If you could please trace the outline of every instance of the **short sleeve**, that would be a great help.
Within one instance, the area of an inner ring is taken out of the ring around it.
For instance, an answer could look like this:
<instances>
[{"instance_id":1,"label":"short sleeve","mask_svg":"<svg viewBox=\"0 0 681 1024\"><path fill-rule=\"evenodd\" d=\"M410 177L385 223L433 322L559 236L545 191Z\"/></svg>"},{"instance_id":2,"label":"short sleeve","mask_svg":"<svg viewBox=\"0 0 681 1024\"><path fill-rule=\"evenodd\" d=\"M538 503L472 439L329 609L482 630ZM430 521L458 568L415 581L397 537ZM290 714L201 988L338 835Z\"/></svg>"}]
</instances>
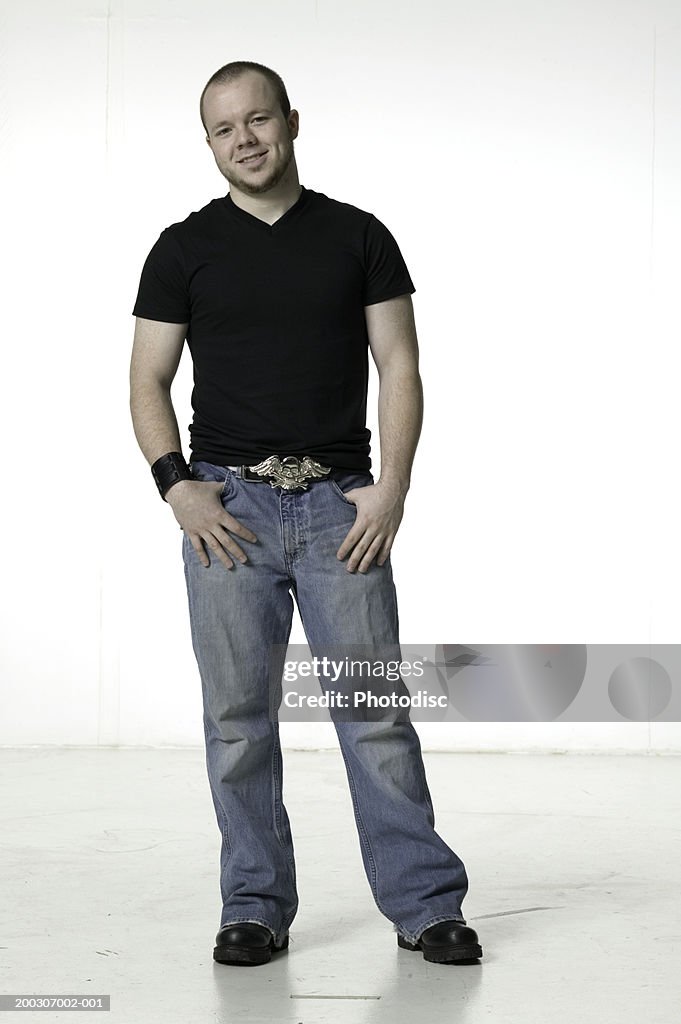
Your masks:
<instances>
[{"instance_id":1,"label":"short sleeve","mask_svg":"<svg viewBox=\"0 0 681 1024\"><path fill-rule=\"evenodd\" d=\"M365 243L365 260L366 276L364 292L364 306L370 305L390 299L402 294L415 292L415 288L399 248L393 236L381 221L371 214L366 230Z\"/></svg>"},{"instance_id":2,"label":"short sleeve","mask_svg":"<svg viewBox=\"0 0 681 1024\"><path fill-rule=\"evenodd\" d=\"M136 301L132 312L135 317L174 323L190 323L190 305L185 271L180 246L170 230L166 228L161 234L149 253L143 266Z\"/></svg>"}]
</instances>

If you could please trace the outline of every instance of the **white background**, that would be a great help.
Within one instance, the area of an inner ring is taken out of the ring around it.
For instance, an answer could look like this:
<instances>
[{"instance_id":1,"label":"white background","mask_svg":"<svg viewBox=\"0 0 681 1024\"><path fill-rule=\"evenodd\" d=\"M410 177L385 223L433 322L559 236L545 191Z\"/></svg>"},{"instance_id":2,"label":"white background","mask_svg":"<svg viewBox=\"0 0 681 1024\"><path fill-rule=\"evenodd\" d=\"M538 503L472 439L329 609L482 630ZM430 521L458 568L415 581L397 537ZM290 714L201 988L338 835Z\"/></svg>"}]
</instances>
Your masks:
<instances>
[{"instance_id":1,"label":"white background","mask_svg":"<svg viewBox=\"0 0 681 1024\"><path fill-rule=\"evenodd\" d=\"M158 493L134 438L128 407L128 372L134 320L131 314L143 261L162 229L228 191L205 141L197 107L201 90L214 70L235 58L262 62L281 73L301 124L295 152L303 185L377 214L396 236L413 277L426 416L403 523L392 553L403 643L670 643L679 642L679 239L681 235L681 12L674 0L486 0L257 3L24 0L2 5L0 74L4 315L1 402L6 459L3 473L2 744L202 744L200 682L190 642L179 527ZM681 726L618 723L418 726L426 749L681 749ZM187 457L192 364L186 351L173 393ZM332 729L286 725L282 741L295 746L336 745ZM375 372L370 397L375 473L379 467ZM291 642L304 641L297 615Z\"/></svg>"}]
</instances>

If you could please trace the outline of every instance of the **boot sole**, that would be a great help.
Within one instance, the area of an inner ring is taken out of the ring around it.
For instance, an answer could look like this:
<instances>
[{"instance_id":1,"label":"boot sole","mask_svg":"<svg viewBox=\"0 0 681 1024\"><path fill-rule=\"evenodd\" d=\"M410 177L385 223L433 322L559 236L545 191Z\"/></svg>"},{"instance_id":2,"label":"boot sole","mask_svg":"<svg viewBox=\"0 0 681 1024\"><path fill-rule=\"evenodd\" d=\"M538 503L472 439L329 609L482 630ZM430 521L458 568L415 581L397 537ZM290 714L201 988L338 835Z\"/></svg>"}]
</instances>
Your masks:
<instances>
[{"instance_id":1,"label":"boot sole","mask_svg":"<svg viewBox=\"0 0 681 1024\"><path fill-rule=\"evenodd\" d=\"M438 963L465 962L479 959L483 956L481 947L478 943L467 946L456 945L435 950L424 949L420 942L412 943L397 934L398 947L412 951L421 951L426 961Z\"/></svg>"},{"instance_id":2,"label":"boot sole","mask_svg":"<svg viewBox=\"0 0 681 1024\"><path fill-rule=\"evenodd\" d=\"M282 951L288 947L289 941L288 935L279 947L273 946L273 939L269 946L264 948L222 945L214 947L213 958L218 963L245 965L259 965L267 963L271 960L272 955Z\"/></svg>"}]
</instances>

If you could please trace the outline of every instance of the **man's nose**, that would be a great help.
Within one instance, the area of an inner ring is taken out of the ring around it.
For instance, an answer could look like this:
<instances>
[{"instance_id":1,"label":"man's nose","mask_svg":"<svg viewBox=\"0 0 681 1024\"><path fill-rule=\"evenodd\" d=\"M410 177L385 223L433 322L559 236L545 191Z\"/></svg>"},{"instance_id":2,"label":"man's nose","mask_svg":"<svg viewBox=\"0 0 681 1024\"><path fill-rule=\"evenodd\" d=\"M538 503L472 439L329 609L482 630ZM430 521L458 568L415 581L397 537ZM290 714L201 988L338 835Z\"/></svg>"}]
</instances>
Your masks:
<instances>
[{"instance_id":1,"label":"man's nose","mask_svg":"<svg viewBox=\"0 0 681 1024\"><path fill-rule=\"evenodd\" d=\"M245 126L243 129L237 130L237 135L236 140L238 148L240 149L257 141L257 138L254 132L249 126Z\"/></svg>"}]
</instances>

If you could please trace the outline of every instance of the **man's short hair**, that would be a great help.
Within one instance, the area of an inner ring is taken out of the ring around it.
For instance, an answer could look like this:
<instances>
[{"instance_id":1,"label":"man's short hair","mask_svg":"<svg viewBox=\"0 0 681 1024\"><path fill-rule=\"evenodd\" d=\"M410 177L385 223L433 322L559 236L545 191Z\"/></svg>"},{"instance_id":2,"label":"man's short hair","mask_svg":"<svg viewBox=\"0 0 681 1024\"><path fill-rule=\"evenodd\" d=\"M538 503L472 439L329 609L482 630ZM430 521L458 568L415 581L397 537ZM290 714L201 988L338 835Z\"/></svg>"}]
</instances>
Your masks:
<instances>
[{"instance_id":1,"label":"man's short hair","mask_svg":"<svg viewBox=\"0 0 681 1024\"><path fill-rule=\"evenodd\" d=\"M224 84L236 80L248 71L257 71L266 78L273 88L284 117L288 118L291 108L286 88L282 79L275 71L259 63L248 61L233 61L220 68L213 74L204 87L200 100L200 114L203 126L208 136L209 132L205 123L203 107L205 94L209 87L215 84Z\"/></svg>"}]
</instances>

